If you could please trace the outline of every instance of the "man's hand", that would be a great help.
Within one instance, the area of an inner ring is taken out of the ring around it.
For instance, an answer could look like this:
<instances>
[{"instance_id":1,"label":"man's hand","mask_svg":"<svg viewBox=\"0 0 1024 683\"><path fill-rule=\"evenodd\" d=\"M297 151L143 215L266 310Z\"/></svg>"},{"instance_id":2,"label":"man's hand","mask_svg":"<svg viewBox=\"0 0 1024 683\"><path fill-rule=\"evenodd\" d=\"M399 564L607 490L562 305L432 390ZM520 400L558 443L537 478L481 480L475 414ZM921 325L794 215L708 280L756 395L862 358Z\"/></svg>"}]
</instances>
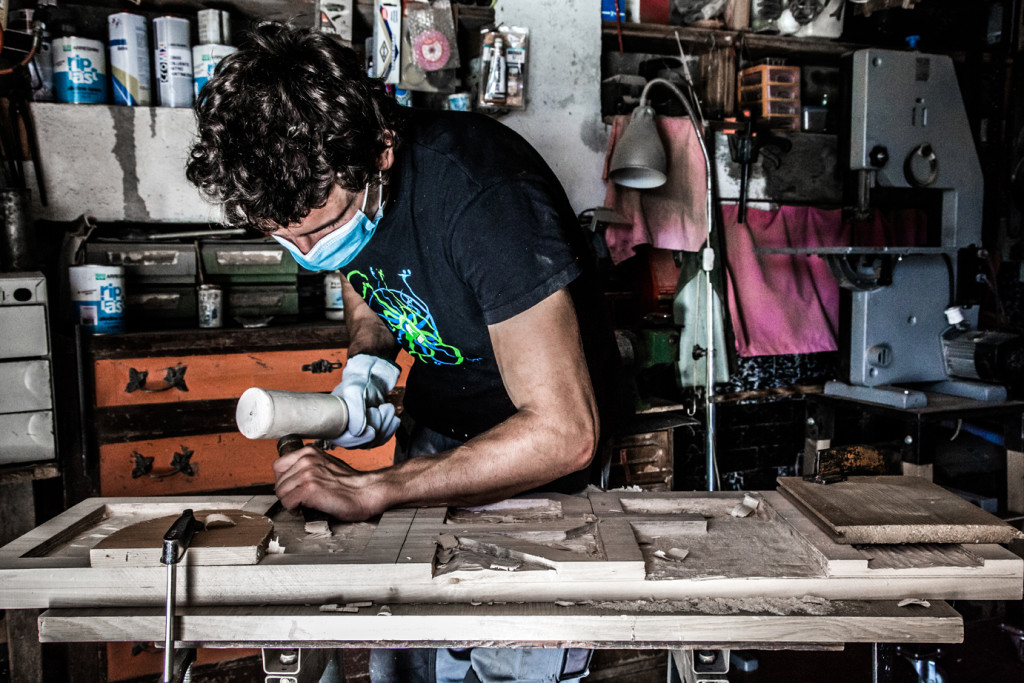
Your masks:
<instances>
[{"instance_id":1,"label":"man's hand","mask_svg":"<svg viewBox=\"0 0 1024 683\"><path fill-rule=\"evenodd\" d=\"M275 492L286 509L294 509L300 506L321 510L342 521L363 521L383 512L388 506L374 485L376 478L374 473L357 471L343 461L311 446L307 446L274 460L273 467L276 479Z\"/></svg>"},{"instance_id":2,"label":"man's hand","mask_svg":"<svg viewBox=\"0 0 1024 683\"><path fill-rule=\"evenodd\" d=\"M345 400L349 418L347 430L332 443L345 448L371 448L381 445L390 439L397 429L399 422L394 405L387 402L388 393L395 387L402 369L393 362L368 354L358 354L349 358L343 371L342 382L331 392Z\"/></svg>"}]
</instances>

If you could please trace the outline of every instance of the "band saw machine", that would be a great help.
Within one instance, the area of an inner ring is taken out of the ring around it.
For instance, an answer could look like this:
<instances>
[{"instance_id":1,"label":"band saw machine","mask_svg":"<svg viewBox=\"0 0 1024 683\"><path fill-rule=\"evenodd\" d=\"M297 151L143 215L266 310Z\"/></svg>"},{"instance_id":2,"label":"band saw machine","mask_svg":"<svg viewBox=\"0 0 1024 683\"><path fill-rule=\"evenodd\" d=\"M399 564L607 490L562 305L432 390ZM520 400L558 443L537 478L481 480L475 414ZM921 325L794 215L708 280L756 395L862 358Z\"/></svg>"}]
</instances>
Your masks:
<instances>
[{"instance_id":1,"label":"band saw machine","mask_svg":"<svg viewBox=\"0 0 1024 683\"><path fill-rule=\"evenodd\" d=\"M813 253L824 257L841 286L840 345L843 379L826 383L825 394L904 408L919 408L927 404L927 391L986 401L1004 401L1007 397L1006 383L1019 379L1024 361L1024 344L1018 335L978 330L978 307L971 294L982 252L983 176L950 57L903 51L868 49L855 51L848 57L847 130L840 142L840 164L844 163L853 181L854 218L866 219L875 200L923 208L928 218L929 245L764 250L775 253Z\"/></svg>"}]
</instances>

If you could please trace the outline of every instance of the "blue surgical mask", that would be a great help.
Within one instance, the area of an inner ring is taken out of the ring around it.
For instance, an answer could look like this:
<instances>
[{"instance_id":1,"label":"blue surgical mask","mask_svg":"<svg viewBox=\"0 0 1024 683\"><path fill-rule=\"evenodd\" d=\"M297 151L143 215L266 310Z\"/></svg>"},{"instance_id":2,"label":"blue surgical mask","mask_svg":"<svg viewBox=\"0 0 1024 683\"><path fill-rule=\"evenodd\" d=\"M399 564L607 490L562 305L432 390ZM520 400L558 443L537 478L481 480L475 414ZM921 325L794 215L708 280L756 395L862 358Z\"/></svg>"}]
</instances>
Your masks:
<instances>
[{"instance_id":1,"label":"blue surgical mask","mask_svg":"<svg viewBox=\"0 0 1024 683\"><path fill-rule=\"evenodd\" d=\"M383 215L383 198L373 220L369 219L364 212L369 194L369 186L367 185L363 205L349 221L317 241L307 254L303 254L295 244L274 234L274 239L288 250L299 265L309 271L332 271L340 269L352 261L371 239ZM382 196L382 185L378 193Z\"/></svg>"}]
</instances>

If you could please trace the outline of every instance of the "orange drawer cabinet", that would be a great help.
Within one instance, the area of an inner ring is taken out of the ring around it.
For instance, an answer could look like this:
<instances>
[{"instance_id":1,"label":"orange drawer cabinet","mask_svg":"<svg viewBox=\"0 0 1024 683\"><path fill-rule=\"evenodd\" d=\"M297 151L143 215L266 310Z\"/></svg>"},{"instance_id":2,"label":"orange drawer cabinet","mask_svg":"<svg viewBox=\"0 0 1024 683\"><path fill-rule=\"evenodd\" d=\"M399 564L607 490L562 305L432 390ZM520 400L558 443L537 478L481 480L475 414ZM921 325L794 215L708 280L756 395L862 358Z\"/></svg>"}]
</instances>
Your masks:
<instances>
[{"instance_id":1,"label":"orange drawer cabinet","mask_svg":"<svg viewBox=\"0 0 1024 683\"><path fill-rule=\"evenodd\" d=\"M134 333L88 337L82 340L87 404L83 422L91 432L88 446L98 487L94 495L115 496L183 495L272 485L272 461L277 457L275 440L248 440L239 434L233 418L238 397L249 387L329 393L340 381L347 358L348 331L342 323L315 323L256 329L188 330ZM394 441L372 450L333 451L356 469L376 469L391 464ZM398 384L403 385L412 359L404 353L398 358L404 373Z\"/></svg>"},{"instance_id":2,"label":"orange drawer cabinet","mask_svg":"<svg viewBox=\"0 0 1024 683\"><path fill-rule=\"evenodd\" d=\"M117 497L183 495L238 489L272 491L276 440L248 440L237 431L234 416L238 397L251 386L283 390L329 392L339 383L347 357L348 333L343 323L315 323L253 329L189 330L131 333L80 338L83 441L87 494ZM106 649L107 681L155 680L162 668L162 653L151 644L109 643ZM373 450L333 450L333 454L360 470L376 469L392 464L394 440ZM199 650L197 663L234 666L259 654L256 650ZM404 370L396 391L400 397L412 358L403 352L397 360Z\"/></svg>"}]
</instances>

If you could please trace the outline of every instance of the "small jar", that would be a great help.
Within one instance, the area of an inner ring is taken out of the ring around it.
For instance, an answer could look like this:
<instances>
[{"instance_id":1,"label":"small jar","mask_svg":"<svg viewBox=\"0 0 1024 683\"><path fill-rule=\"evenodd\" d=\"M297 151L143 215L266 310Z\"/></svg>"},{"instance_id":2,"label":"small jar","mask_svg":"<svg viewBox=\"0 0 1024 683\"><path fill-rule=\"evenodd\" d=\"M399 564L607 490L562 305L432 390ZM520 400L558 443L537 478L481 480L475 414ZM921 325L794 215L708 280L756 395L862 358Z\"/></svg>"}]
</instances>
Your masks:
<instances>
[{"instance_id":1,"label":"small jar","mask_svg":"<svg viewBox=\"0 0 1024 683\"><path fill-rule=\"evenodd\" d=\"M338 321L344 320L344 310L342 296L342 274L338 271L332 271L325 274L324 281L324 296L325 316L327 320Z\"/></svg>"}]
</instances>

